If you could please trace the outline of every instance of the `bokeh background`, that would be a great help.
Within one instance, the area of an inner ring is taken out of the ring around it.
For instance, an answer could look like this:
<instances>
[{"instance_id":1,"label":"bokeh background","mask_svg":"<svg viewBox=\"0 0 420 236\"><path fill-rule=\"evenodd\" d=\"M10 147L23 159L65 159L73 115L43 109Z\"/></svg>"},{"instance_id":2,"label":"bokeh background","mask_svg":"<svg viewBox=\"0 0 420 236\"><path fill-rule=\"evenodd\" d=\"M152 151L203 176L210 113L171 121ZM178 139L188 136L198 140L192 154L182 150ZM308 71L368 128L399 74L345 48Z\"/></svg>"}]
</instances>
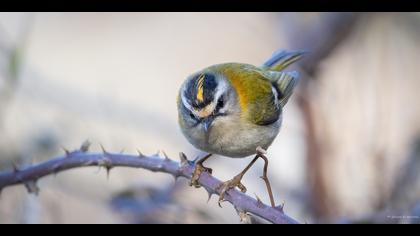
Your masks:
<instances>
[{"instance_id":1,"label":"bokeh background","mask_svg":"<svg viewBox=\"0 0 420 236\"><path fill-rule=\"evenodd\" d=\"M0 13L0 170L11 170L13 162L23 166L49 159L62 154L61 147L76 149L87 138L93 143L92 150L99 151L102 143L109 151L134 153L137 148L148 155L162 149L175 160L181 150L192 157L204 154L191 146L182 135L177 124L176 96L181 83L188 75L209 65L225 62L241 62L259 65L278 49L311 51L306 58L289 69L297 69L303 77L298 89L286 107L282 130L269 151L269 174L277 203L285 202L285 212L301 222L316 223L420 223L420 13ZM136 169L116 168L107 179L105 170L92 167L72 170L42 179L39 183L41 190L39 197L28 195L22 185L3 189L0 200L0 223L239 223L239 218L232 206L218 207L216 197L207 202L207 193L202 189L190 188L185 178L174 184L172 176ZM228 180L244 168L250 159L232 159L217 156L207 162L219 179ZM257 163L243 179L250 195L256 194L265 202L269 202L264 183L260 178L263 163ZM260 219L254 218L254 223L266 223Z\"/></svg>"}]
</instances>

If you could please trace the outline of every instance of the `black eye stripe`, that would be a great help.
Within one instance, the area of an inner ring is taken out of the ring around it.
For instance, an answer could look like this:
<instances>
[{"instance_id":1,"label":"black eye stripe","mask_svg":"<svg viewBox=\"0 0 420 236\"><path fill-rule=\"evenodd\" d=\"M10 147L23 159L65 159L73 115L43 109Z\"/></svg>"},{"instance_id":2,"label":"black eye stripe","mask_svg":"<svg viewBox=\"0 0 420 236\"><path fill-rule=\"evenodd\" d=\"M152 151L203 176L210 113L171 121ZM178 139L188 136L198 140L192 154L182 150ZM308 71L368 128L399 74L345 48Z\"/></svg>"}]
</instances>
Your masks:
<instances>
[{"instance_id":1,"label":"black eye stripe","mask_svg":"<svg viewBox=\"0 0 420 236\"><path fill-rule=\"evenodd\" d=\"M221 95L217 101L217 103L213 113L214 115L219 116L226 115L226 113L221 113L220 111L225 105L225 99L223 95L222 96Z\"/></svg>"},{"instance_id":2,"label":"black eye stripe","mask_svg":"<svg viewBox=\"0 0 420 236\"><path fill-rule=\"evenodd\" d=\"M224 107L225 104L223 96L222 96L218 99L217 103L216 108L216 110L218 110Z\"/></svg>"}]
</instances>

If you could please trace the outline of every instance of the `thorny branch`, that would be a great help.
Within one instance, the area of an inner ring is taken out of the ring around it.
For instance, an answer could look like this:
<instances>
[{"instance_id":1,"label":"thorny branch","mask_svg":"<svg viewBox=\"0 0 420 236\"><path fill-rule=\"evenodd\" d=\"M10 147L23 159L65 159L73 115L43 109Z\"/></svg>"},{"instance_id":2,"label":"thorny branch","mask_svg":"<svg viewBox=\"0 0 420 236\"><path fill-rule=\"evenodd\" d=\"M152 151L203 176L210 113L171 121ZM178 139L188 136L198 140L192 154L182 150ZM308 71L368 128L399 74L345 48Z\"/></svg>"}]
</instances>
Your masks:
<instances>
[{"instance_id":1,"label":"thorny branch","mask_svg":"<svg viewBox=\"0 0 420 236\"><path fill-rule=\"evenodd\" d=\"M36 183L40 178L70 169L89 166L97 166L104 167L108 172L115 167L126 167L141 168L156 172L161 172L170 174L176 178L180 177L191 178L195 163L188 160L184 153L180 153L180 162L174 161L168 158L166 154L162 158L159 153L148 156L144 155L140 152L136 155L123 154L119 153L109 153L103 148L103 153L89 153L88 150L90 143L86 141L79 150L71 151L65 150L65 155L39 164L20 169L14 165L14 171L0 172L0 191L6 187L19 184L24 184L29 193L38 194L39 190ZM283 205L275 207L271 207L263 203L258 199L252 198L236 189L228 190L225 200L231 203L235 208L243 221L245 215L250 213L260 217L270 222L278 224L295 224L299 222L286 215L283 211ZM218 187L222 182L209 174L203 173L198 181L208 193L210 199L213 194L220 195Z\"/></svg>"}]
</instances>

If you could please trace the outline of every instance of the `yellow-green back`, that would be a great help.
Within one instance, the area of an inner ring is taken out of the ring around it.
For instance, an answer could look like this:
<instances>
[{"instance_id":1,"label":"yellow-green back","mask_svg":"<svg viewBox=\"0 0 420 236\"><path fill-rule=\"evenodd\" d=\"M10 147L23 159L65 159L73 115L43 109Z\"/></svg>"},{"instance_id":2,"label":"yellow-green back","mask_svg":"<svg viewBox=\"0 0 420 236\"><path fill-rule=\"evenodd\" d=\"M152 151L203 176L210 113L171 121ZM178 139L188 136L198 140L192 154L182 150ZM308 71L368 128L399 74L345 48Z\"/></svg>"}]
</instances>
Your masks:
<instances>
[{"instance_id":1,"label":"yellow-green back","mask_svg":"<svg viewBox=\"0 0 420 236\"><path fill-rule=\"evenodd\" d=\"M217 65L207 68L207 70L221 74L227 79L234 88L238 97L239 103L241 110L241 118L259 125L267 125L273 123L278 119L281 109L276 103L273 91L273 86L271 81L263 75L263 70L250 64L232 63L226 63Z\"/></svg>"}]
</instances>

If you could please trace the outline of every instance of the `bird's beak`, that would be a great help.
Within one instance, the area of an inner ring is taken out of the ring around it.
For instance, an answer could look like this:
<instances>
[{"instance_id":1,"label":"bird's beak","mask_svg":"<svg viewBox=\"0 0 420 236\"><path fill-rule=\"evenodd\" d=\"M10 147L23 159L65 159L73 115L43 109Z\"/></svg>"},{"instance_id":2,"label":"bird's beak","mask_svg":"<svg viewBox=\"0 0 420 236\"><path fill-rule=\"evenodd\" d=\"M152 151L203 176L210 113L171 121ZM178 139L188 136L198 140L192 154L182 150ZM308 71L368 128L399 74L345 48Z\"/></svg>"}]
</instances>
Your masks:
<instances>
[{"instance_id":1,"label":"bird's beak","mask_svg":"<svg viewBox=\"0 0 420 236\"><path fill-rule=\"evenodd\" d=\"M205 132L207 133L209 130L214 118L211 116L207 116L209 117L204 118L203 123L203 127Z\"/></svg>"}]
</instances>

